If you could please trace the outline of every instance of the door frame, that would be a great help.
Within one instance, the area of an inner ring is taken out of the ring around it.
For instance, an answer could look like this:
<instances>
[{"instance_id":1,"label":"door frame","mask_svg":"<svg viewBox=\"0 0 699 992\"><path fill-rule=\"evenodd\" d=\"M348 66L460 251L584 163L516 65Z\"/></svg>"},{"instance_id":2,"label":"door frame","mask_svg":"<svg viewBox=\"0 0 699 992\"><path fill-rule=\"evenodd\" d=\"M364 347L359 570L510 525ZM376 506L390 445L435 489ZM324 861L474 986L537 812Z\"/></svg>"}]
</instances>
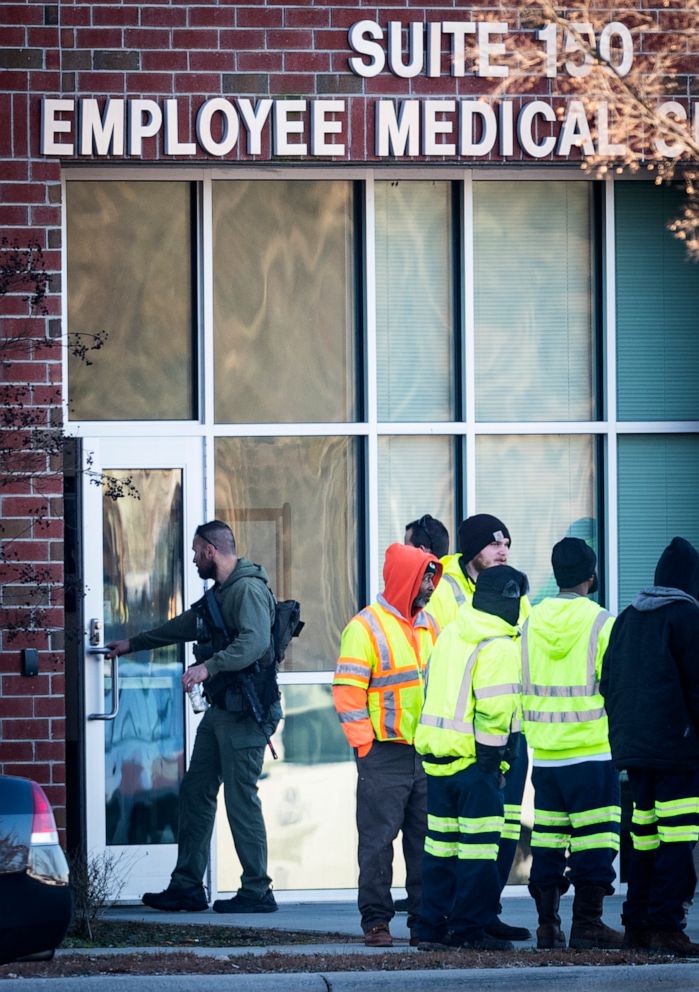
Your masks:
<instances>
[{"instance_id":1,"label":"door frame","mask_svg":"<svg viewBox=\"0 0 699 992\"><path fill-rule=\"evenodd\" d=\"M82 675L84 691L84 745L86 846L88 857L99 859L111 854L115 860L115 888L124 884L115 895L123 902L139 901L145 890L160 890L167 886L177 855L177 843L134 846L106 846L105 781L104 743L106 721L88 717L104 711L104 660L102 655L90 653L90 620L97 617L102 623L99 646L104 644L103 587L103 488L100 482L103 471L113 469L181 469L183 510L183 596L185 605L202 596L203 584L194 567L190 550L191 535L204 518L204 447L202 438L190 437L141 437L86 438L83 443L82 490L83 570L85 592ZM201 718L185 706L184 736L185 766L188 765L197 725ZM191 645L185 645L185 666L193 661Z\"/></svg>"}]
</instances>

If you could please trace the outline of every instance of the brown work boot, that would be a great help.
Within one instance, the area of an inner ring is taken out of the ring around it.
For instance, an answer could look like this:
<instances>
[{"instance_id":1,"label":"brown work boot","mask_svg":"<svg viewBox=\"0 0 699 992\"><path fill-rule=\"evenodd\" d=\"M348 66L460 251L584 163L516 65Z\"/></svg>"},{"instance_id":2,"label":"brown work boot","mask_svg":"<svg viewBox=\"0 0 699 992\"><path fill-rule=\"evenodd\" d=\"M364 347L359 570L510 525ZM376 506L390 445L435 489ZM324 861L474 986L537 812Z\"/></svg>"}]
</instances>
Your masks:
<instances>
[{"instance_id":1,"label":"brown work boot","mask_svg":"<svg viewBox=\"0 0 699 992\"><path fill-rule=\"evenodd\" d=\"M699 958L699 944L693 943L685 933L680 931L649 931L647 948L650 952L669 954L679 957Z\"/></svg>"},{"instance_id":2,"label":"brown work boot","mask_svg":"<svg viewBox=\"0 0 699 992\"><path fill-rule=\"evenodd\" d=\"M387 923L383 922L378 924L365 933L364 938L364 945L371 947L389 947L393 946L393 940Z\"/></svg>"},{"instance_id":3,"label":"brown work boot","mask_svg":"<svg viewBox=\"0 0 699 992\"><path fill-rule=\"evenodd\" d=\"M601 920L604 896L607 894L603 886L578 886L576 890L573 903L573 914L569 945L572 949L621 949L625 935L606 926Z\"/></svg>"},{"instance_id":4,"label":"brown work boot","mask_svg":"<svg viewBox=\"0 0 699 992\"><path fill-rule=\"evenodd\" d=\"M564 949L566 946L566 940L565 935L561 929L556 924L542 924L536 929L537 949Z\"/></svg>"}]
</instances>

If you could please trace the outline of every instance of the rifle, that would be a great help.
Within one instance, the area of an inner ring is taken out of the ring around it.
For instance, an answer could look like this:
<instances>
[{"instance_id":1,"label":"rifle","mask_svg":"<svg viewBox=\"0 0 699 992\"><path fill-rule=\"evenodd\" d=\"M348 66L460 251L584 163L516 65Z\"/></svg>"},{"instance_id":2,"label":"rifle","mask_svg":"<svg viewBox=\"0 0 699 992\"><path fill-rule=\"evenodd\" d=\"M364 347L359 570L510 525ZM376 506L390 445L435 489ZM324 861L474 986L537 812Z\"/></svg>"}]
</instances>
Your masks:
<instances>
[{"instance_id":1,"label":"rifle","mask_svg":"<svg viewBox=\"0 0 699 992\"><path fill-rule=\"evenodd\" d=\"M259 698L254 684L250 675L242 674L241 672L240 681L241 691L247 703L253 717L264 735L273 758L275 761L278 757L271 740L264 726L264 716Z\"/></svg>"}]
</instances>

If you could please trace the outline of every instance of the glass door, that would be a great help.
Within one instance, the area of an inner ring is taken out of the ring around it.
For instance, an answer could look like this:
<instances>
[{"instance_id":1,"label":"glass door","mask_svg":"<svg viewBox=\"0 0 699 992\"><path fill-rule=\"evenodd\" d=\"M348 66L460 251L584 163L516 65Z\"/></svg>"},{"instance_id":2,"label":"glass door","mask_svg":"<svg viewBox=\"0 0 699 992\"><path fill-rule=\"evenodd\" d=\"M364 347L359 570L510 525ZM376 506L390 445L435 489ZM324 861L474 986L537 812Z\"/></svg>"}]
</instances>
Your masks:
<instances>
[{"instance_id":1,"label":"glass door","mask_svg":"<svg viewBox=\"0 0 699 992\"><path fill-rule=\"evenodd\" d=\"M177 803L179 787L197 719L187 706L181 685L182 668L191 661L189 644L127 654L112 662L104 658L104 644L156 627L174 616L202 594L202 585L191 563L190 547L193 531L203 518L203 462L201 440L142 439L86 441L84 447L90 462L84 473L84 567L86 584L84 677L85 681L88 850L92 857L110 859L113 896L125 901L139 899L144 892L165 888L176 859Z\"/></svg>"}]
</instances>

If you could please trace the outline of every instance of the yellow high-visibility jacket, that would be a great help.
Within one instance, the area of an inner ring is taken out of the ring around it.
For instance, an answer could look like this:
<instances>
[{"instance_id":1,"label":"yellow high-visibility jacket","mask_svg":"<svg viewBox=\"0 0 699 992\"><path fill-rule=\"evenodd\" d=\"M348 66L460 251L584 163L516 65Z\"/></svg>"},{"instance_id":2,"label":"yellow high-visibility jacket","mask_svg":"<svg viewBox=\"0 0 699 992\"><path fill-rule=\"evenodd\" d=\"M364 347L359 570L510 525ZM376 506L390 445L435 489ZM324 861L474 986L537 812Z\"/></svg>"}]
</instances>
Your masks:
<instances>
[{"instance_id":1,"label":"yellow high-visibility jacket","mask_svg":"<svg viewBox=\"0 0 699 992\"><path fill-rule=\"evenodd\" d=\"M521 682L521 671L518 630L501 618L471 608L467 617L467 610L459 610L457 617L440 635L429 661L424 705L415 737L415 749L424 756L423 765L428 774L439 776L452 775L476 762L476 742L495 747L504 747L512 730L518 729Z\"/></svg>"},{"instance_id":2,"label":"yellow high-visibility jacket","mask_svg":"<svg viewBox=\"0 0 699 992\"><path fill-rule=\"evenodd\" d=\"M422 704L424 689L423 672L439 631L436 621L422 610L412 625L386 603L379 601L368 606L352 619L342 634L340 654L333 682L333 697L342 728L351 746L366 751L374 739L399 741L412 744Z\"/></svg>"},{"instance_id":3,"label":"yellow high-visibility jacket","mask_svg":"<svg viewBox=\"0 0 699 992\"><path fill-rule=\"evenodd\" d=\"M609 752L608 722L599 686L602 665L615 617L586 597L566 594L555 598L547 598L533 608L522 630L522 716L523 730L536 759L560 759L589 756Z\"/></svg>"}]
</instances>

